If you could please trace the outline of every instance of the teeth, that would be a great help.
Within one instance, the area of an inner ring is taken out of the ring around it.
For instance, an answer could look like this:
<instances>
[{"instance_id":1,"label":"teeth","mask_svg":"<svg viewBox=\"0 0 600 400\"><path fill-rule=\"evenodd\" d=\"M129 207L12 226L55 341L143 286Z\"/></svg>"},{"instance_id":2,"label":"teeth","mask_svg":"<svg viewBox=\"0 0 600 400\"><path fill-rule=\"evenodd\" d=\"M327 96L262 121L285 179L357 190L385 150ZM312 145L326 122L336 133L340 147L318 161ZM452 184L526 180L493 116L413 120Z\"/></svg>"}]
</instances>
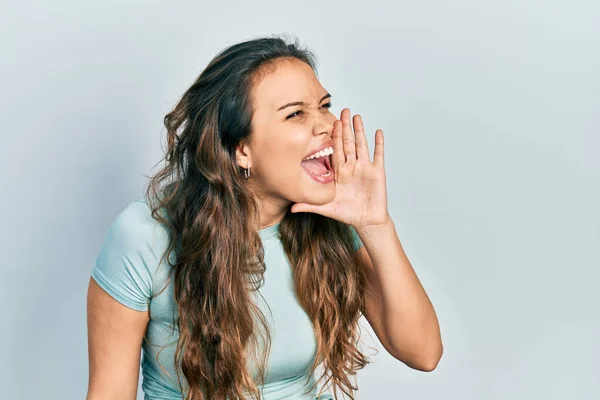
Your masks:
<instances>
[{"instance_id":1,"label":"teeth","mask_svg":"<svg viewBox=\"0 0 600 400\"><path fill-rule=\"evenodd\" d=\"M327 156L333 153L333 149L332 147L328 147L328 148L322 150L304 159L307 160L308 160L325 156Z\"/></svg>"},{"instance_id":2,"label":"teeth","mask_svg":"<svg viewBox=\"0 0 600 400\"><path fill-rule=\"evenodd\" d=\"M312 175L318 176L325 177L329 176L331 173L331 171L327 171L327 173L323 175L319 175L313 174Z\"/></svg>"}]
</instances>

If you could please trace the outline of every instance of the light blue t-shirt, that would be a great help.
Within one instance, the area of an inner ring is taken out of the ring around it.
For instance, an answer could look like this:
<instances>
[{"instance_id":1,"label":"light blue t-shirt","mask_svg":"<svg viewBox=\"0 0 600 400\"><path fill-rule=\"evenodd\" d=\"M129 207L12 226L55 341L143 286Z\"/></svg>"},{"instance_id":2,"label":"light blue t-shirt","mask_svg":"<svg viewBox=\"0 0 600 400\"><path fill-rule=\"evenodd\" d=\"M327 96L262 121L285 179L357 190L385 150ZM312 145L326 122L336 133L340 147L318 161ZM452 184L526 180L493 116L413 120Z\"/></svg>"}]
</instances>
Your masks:
<instances>
[{"instance_id":1,"label":"light blue t-shirt","mask_svg":"<svg viewBox=\"0 0 600 400\"><path fill-rule=\"evenodd\" d=\"M151 217L150 209L143 198L131 202L119 213L110 226L96 260L91 274L94 279L108 294L127 307L140 311L150 310L150 319L142 346L142 386L146 400L174 400L182 398L175 371L174 354L177 338L177 327L172 331L173 313L177 314L172 281L160 293L168 279L170 266L163 260L159 265L159 260L167 247L169 238L165 227ZM316 340L310 319L297 301L293 292L293 282L290 265L277 235L279 223L258 231L264 248L264 261L267 266L263 283L259 290L261 295L254 298L269 324L272 343L267 362L265 384L260 387L263 400L287 399L298 400L315 399L317 395L316 387L308 394L303 393L315 380L315 374L309 375L310 368L316 356ZM358 250L363 244L353 228L354 250ZM257 372L256 365L249 362L247 366L253 377ZM325 393L319 399L332 399L330 395Z\"/></svg>"}]
</instances>

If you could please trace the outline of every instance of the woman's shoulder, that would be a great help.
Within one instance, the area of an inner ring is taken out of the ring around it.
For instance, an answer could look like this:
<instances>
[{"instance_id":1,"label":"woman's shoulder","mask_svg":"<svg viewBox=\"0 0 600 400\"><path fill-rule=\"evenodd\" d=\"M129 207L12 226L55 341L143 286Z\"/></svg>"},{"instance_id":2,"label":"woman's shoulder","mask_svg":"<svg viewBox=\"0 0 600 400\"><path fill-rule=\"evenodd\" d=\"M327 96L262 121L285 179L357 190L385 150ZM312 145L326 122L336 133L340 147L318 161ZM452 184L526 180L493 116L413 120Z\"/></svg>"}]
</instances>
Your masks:
<instances>
[{"instance_id":1,"label":"woman's shoulder","mask_svg":"<svg viewBox=\"0 0 600 400\"><path fill-rule=\"evenodd\" d=\"M121 210L117 216L117 219L122 220L123 222L135 225L143 229L156 229L158 222L152 216L150 207L145 198L139 198L131 201Z\"/></svg>"},{"instance_id":2,"label":"woman's shoulder","mask_svg":"<svg viewBox=\"0 0 600 400\"><path fill-rule=\"evenodd\" d=\"M135 199L127 204L118 214L114 219L109 230L113 230L118 235L120 239L132 245L137 246L148 244L158 245L168 239L167 230L165 226L153 218L151 210L145 199Z\"/></svg>"},{"instance_id":3,"label":"woman's shoulder","mask_svg":"<svg viewBox=\"0 0 600 400\"><path fill-rule=\"evenodd\" d=\"M145 200L137 199L128 203L116 216L111 223L105 236L93 268L92 275L98 283L117 299L127 306L139 310L147 310L147 301L153 293L157 270L161 264L161 259L169 244L169 236L165 227L152 217L151 210Z\"/></svg>"}]
</instances>

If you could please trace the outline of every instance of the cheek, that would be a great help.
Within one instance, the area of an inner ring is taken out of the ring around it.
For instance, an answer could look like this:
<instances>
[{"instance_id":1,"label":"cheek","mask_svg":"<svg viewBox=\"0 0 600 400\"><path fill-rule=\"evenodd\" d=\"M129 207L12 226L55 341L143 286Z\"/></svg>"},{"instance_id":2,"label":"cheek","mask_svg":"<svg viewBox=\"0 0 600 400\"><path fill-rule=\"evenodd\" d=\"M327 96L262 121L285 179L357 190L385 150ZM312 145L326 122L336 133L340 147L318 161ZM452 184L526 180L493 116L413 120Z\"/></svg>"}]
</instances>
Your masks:
<instances>
[{"instance_id":1,"label":"cheek","mask_svg":"<svg viewBox=\"0 0 600 400\"><path fill-rule=\"evenodd\" d=\"M277 186L286 185L298 175L301 171L301 166L297 159L298 157L288 149L277 146L270 145L264 147L259 156L259 159L255 161L256 165L256 174L260 173L263 178L263 183L269 186Z\"/></svg>"},{"instance_id":2,"label":"cheek","mask_svg":"<svg viewBox=\"0 0 600 400\"><path fill-rule=\"evenodd\" d=\"M258 152L260 168L265 177L265 184L270 186L287 187L298 184L304 170L301 166L301 162L304 155L309 147L311 138L311 130L307 127L300 125L291 125L280 127L269 132L270 134L262 137Z\"/></svg>"},{"instance_id":3,"label":"cheek","mask_svg":"<svg viewBox=\"0 0 600 400\"><path fill-rule=\"evenodd\" d=\"M270 143L263 147L264 160L261 164L270 169L270 175L278 175L285 176L292 172L298 173L301 169L301 160L309 144L306 133L298 132L284 132L289 140L275 142L275 139Z\"/></svg>"},{"instance_id":4,"label":"cheek","mask_svg":"<svg viewBox=\"0 0 600 400\"><path fill-rule=\"evenodd\" d=\"M269 170L269 176L284 183L298 175L302 170L298 157L292 153L288 152L288 153L273 154L269 156L267 166Z\"/></svg>"}]
</instances>

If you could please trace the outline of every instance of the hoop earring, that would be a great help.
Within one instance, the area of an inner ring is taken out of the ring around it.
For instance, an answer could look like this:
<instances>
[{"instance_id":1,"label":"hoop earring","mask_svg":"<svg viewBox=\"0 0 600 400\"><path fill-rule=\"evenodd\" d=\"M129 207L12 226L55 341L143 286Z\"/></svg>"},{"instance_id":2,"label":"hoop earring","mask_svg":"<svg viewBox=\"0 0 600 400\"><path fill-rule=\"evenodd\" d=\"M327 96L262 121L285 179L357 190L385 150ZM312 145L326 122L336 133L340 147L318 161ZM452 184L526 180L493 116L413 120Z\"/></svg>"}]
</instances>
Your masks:
<instances>
[{"instance_id":1,"label":"hoop earring","mask_svg":"<svg viewBox=\"0 0 600 400\"><path fill-rule=\"evenodd\" d=\"M246 180L248 180L250 176L250 168L251 168L249 165L247 169L244 169L244 172Z\"/></svg>"}]
</instances>

